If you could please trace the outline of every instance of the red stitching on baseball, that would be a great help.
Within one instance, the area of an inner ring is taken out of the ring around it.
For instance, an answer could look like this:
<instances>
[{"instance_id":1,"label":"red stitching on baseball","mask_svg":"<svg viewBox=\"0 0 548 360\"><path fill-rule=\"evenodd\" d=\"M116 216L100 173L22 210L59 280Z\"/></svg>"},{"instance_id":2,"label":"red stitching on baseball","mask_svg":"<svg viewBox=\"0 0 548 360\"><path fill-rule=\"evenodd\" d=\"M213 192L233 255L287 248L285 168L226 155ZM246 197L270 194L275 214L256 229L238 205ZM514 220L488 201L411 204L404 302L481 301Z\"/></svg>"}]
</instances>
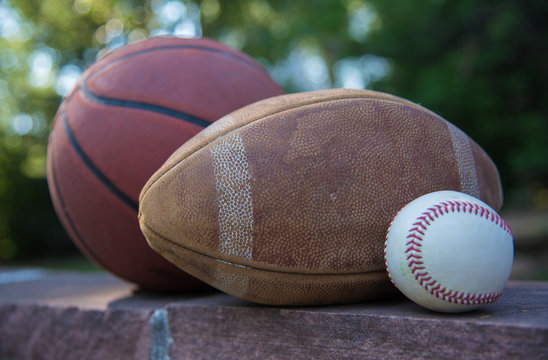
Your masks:
<instances>
[{"instance_id":1,"label":"red stitching on baseball","mask_svg":"<svg viewBox=\"0 0 548 360\"><path fill-rule=\"evenodd\" d=\"M424 236L424 232L420 230L418 226L417 227L410 229L415 231L417 232L423 236Z\"/></svg>"},{"instance_id":2,"label":"red stitching on baseball","mask_svg":"<svg viewBox=\"0 0 548 360\"><path fill-rule=\"evenodd\" d=\"M465 293L443 287L437 280L433 279L426 269L422 260L422 245L424 233L434 220L445 214L459 212L474 214L490 221L501 228L512 236L512 232L509 226L498 214L483 206L466 202L453 200L453 201L442 202L429 208L418 217L409 232L406 252L407 256L408 266L415 278L423 288L436 297L452 303L471 305L490 303L494 302L501 296L501 292L495 292L479 294ZM387 233L388 234L395 218L394 218L391 223ZM385 242L385 259L386 257L386 240ZM392 282L392 278L388 274Z\"/></svg>"},{"instance_id":3,"label":"red stitching on baseball","mask_svg":"<svg viewBox=\"0 0 548 360\"><path fill-rule=\"evenodd\" d=\"M406 246L413 245L419 245L418 241L417 243L415 239L413 239L409 241L406 244Z\"/></svg>"},{"instance_id":4,"label":"red stitching on baseball","mask_svg":"<svg viewBox=\"0 0 548 360\"><path fill-rule=\"evenodd\" d=\"M406 237L409 239L415 239L422 240L421 237L420 237L415 234L411 234Z\"/></svg>"},{"instance_id":5,"label":"red stitching on baseball","mask_svg":"<svg viewBox=\"0 0 548 360\"><path fill-rule=\"evenodd\" d=\"M417 222L412 225L414 226L420 227L424 230L428 229L427 228L423 223L424 222Z\"/></svg>"},{"instance_id":6,"label":"red stitching on baseball","mask_svg":"<svg viewBox=\"0 0 548 360\"><path fill-rule=\"evenodd\" d=\"M420 265L424 264L422 262L418 263L414 262L414 265L418 265L420 266L415 266L412 271L414 274L414 271L416 271L424 269L425 268Z\"/></svg>"}]
</instances>

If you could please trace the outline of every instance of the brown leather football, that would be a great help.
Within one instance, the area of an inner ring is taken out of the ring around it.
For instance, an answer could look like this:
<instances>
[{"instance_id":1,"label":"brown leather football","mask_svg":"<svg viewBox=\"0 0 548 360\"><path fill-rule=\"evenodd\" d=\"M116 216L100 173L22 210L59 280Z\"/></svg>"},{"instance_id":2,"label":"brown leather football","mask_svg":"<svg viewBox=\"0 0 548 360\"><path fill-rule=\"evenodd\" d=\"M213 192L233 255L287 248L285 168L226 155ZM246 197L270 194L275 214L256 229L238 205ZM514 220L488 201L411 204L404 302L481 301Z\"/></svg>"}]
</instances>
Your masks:
<instances>
[{"instance_id":1,"label":"brown leather football","mask_svg":"<svg viewBox=\"0 0 548 360\"><path fill-rule=\"evenodd\" d=\"M403 205L424 194L439 190L456 190L478 197L498 211L502 203L502 194L498 171L490 158L476 143L455 126L425 108L395 96L371 91L335 89L274 97L242 108L222 118L201 132L177 150L146 184L140 195L140 226L151 247L185 271L225 292L258 303L284 305L310 305L352 302L378 298L392 291L384 268L383 245L386 231L392 218Z\"/></svg>"}]
</instances>

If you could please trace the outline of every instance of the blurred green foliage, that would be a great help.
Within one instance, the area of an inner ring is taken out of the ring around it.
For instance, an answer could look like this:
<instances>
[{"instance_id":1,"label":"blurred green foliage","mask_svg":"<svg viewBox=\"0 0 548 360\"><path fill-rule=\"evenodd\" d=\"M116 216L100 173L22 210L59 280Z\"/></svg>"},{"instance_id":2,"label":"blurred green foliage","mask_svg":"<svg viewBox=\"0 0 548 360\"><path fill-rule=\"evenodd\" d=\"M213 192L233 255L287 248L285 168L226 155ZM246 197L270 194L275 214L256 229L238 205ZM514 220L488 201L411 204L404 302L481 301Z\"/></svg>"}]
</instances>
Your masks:
<instances>
[{"instance_id":1,"label":"blurred green foliage","mask_svg":"<svg viewBox=\"0 0 548 360\"><path fill-rule=\"evenodd\" d=\"M83 70L104 53L130 42L157 35L206 36L222 41L247 53L265 65L277 81L289 92L335 87L367 88L389 92L417 102L438 113L470 134L493 157L501 172L508 206L548 209L548 103L547 92L548 36L547 29L548 1L398 0L220 0L184 1L162 0L0 0L0 184L0 260L19 259L49 252L62 253L74 250L57 220L50 202L45 176L45 155L48 133L57 107Z\"/></svg>"}]
</instances>

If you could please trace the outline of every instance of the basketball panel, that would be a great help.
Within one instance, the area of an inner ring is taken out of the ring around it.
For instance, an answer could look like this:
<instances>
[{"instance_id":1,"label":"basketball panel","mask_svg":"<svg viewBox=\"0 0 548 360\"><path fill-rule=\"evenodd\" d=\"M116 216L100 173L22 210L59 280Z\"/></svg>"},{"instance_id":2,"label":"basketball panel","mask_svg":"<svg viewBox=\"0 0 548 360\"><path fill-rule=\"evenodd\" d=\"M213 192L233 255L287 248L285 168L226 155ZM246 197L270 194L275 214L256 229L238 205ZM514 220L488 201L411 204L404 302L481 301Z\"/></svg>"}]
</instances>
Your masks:
<instances>
[{"instance_id":1,"label":"basketball panel","mask_svg":"<svg viewBox=\"0 0 548 360\"><path fill-rule=\"evenodd\" d=\"M135 211L125 204L103 185L81 161L80 157L76 154L64 132L57 131L51 148L49 164L50 168L50 186L54 188L52 195L59 215L77 246L87 255L99 265L117 275L148 288L157 289L168 289L179 283L179 288L192 288L200 283L168 262L149 247L139 229Z\"/></svg>"},{"instance_id":2,"label":"basketball panel","mask_svg":"<svg viewBox=\"0 0 548 360\"><path fill-rule=\"evenodd\" d=\"M83 85L90 97L121 100L131 102L133 106L148 104L178 111L209 122L213 122L224 115L250 103L269 97L282 94L283 90L274 82L262 68L257 68L224 53L212 52L191 48L169 48L151 52L147 52L119 61L90 75Z\"/></svg>"},{"instance_id":3,"label":"basketball panel","mask_svg":"<svg viewBox=\"0 0 548 360\"><path fill-rule=\"evenodd\" d=\"M73 137L73 141L77 143L83 153L113 185L136 202L143 186L151 175L160 167L173 151L200 131L202 127L165 115L140 109L109 106L95 102L84 97L79 91L66 105L66 110L61 121L64 125L69 127Z\"/></svg>"}]
</instances>

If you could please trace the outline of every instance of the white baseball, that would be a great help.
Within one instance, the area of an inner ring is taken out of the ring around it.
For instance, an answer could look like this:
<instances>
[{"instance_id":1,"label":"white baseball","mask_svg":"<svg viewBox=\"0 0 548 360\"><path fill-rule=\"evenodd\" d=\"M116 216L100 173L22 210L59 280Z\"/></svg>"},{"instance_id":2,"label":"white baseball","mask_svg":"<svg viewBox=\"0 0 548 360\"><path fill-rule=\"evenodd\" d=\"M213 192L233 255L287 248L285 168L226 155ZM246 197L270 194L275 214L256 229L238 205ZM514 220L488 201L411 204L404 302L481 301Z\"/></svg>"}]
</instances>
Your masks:
<instances>
[{"instance_id":1,"label":"white baseball","mask_svg":"<svg viewBox=\"0 0 548 360\"><path fill-rule=\"evenodd\" d=\"M476 309L482 305L496 301L501 295L504 286L510 275L513 261L514 248L512 232L507 224L493 209L483 202L471 196L456 191L438 191L419 197L402 208L394 218L388 230L385 243L385 263L390 278L394 285L410 299L426 308L441 312L462 312Z\"/></svg>"}]
</instances>

